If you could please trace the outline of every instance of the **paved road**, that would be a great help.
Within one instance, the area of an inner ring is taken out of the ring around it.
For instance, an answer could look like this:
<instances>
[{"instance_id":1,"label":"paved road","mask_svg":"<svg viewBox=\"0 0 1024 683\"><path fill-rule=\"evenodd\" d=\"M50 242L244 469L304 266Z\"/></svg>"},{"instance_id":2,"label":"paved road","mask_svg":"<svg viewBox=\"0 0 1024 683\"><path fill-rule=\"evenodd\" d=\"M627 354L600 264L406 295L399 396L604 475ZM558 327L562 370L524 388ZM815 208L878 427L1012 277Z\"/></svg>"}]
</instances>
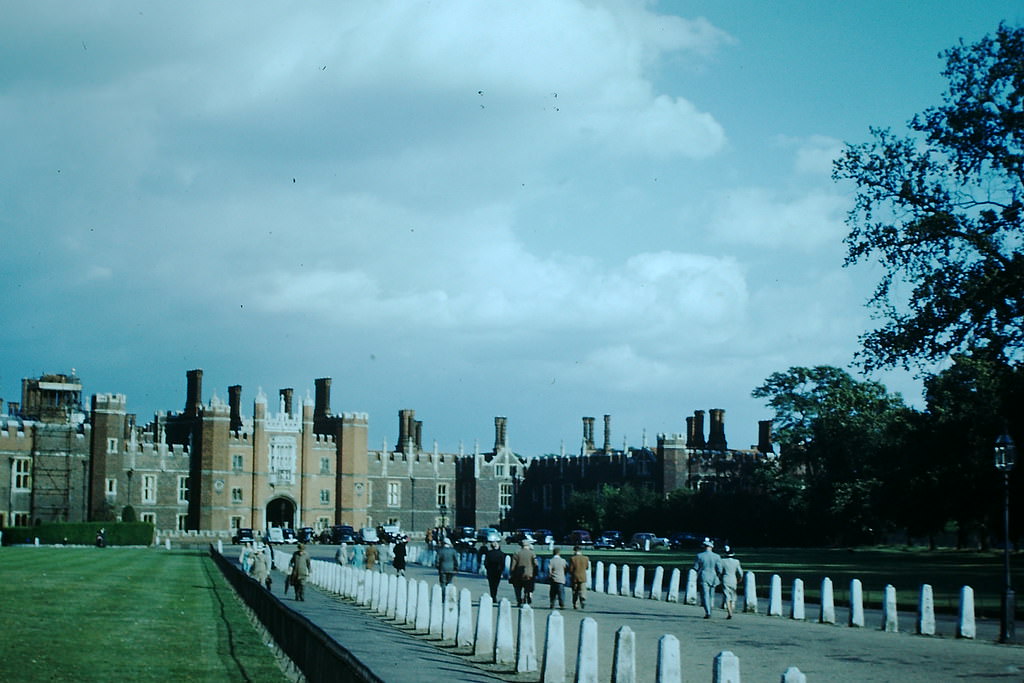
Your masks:
<instances>
[{"instance_id":1,"label":"paved road","mask_svg":"<svg viewBox=\"0 0 1024 683\"><path fill-rule=\"evenodd\" d=\"M912 634L914 614L900 613L900 633L881 632L881 613L865 611L866 629L741 613L729 621L720 610L709 620L704 620L702 610L696 606L590 593L586 611L568 609L562 612L565 622L568 680L572 680L579 625L584 616L594 618L598 623L600 679L609 681L615 630L627 625L635 632L639 681L653 681L658 637L669 632L679 639L685 681L710 681L713 658L725 649L738 656L744 681L777 681L788 667L797 666L812 681L901 681L916 682L997 680L1024 681L1024 646L996 644L997 623L978 621L978 640L955 639L953 619L939 619L937 636L926 637ZM326 629L370 665L389 683L446 679L450 681L537 680L537 676L514 675L448 648L344 601L320 594L303 603L287 602ZM542 648L545 619L549 613L545 586L539 586L534 601L538 654ZM455 584L470 589L475 599L487 589L484 578L460 573ZM410 565L409 577L435 582L436 574L428 569ZM314 558L333 558L333 547L311 547ZM513 599L511 586L503 582L498 596ZM837 617L845 622L846 610L837 606ZM807 615L816 615L816 609L808 605Z\"/></svg>"}]
</instances>

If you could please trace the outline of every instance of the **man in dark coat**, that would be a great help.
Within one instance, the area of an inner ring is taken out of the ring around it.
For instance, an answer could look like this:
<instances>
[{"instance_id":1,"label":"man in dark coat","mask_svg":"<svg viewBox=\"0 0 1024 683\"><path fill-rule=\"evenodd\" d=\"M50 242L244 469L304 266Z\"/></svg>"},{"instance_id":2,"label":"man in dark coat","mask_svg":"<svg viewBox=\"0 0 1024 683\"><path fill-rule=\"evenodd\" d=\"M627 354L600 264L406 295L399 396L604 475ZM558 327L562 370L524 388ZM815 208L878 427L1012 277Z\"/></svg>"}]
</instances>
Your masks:
<instances>
[{"instance_id":1,"label":"man in dark coat","mask_svg":"<svg viewBox=\"0 0 1024 683\"><path fill-rule=\"evenodd\" d=\"M499 542L491 542L484 556L484 564L492 600L496 601L498 586L505 570L506 554L501 550Z\"/></svg>"}]
</instances>

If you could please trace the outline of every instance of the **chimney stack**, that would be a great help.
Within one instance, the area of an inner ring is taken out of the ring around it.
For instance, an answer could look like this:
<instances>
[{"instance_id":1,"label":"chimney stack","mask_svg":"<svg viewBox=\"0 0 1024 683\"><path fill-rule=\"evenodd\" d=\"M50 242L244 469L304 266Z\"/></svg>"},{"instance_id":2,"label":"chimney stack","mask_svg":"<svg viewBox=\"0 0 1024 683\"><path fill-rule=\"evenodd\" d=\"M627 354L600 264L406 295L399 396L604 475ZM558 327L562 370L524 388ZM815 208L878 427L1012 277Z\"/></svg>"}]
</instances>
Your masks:
<instances>
[{"instance_id":1,"label":"chimney stack","mask_svg":"<svg viewBox=\"0 0 1024 683\"><path fill-rule=\"evenodd\" d=\"M398 452L405 453L409 444L409 440L413 435L413 427L415 410L410 409L401 409L399 412L399 431L398 440L395 449Z\"/></svg>"},{"instance_id":2,"label":"chimney stack","mask_svg":"<svg viewBox=\"0 0 1024 683\"><path fill-rule=\"evenodd\" d=\"M200 369L194 369L187 372L187 395L185 409L185 415L189 417L195 417L199 415L202 403L202 379L203 371Z\"/></svg>"},{"instance_id":3,"label":"chimney stack","mask_svg":"<svg viewBox=\"0 0 1024 683\"><path fill-rule=\"evenodd\" d=\"M228 387L230 415L230 425L229 429L232 431L237 431L241 429L242 423L240 410L242 385L233 385Z\"/></svg>"},{"instance_id":4,"label":"chimney stack","mask_svg":"<svg viewBox=\"0 0 1024 683\"><path fill-rule=\"evenodd\" d=\"M706 447L706 444L704 432L704 410L695 410L693 418L693 447L702 449Z\"/></svg>"},{"instance_id":5,"label":"chimney stack","mask_svg":"<svg viewBox=\"0 0 1024 683\"><path fill-rule=\"evenodd\" d=\"M507 418L497 416L494 418L495 424L495 437L494 452L496 453L501 449L507 446Z\"/></svg>"},{"instance_id":6,"label":"chimney stack","mask_svg":"<svg viewBox=\"0 0 1024 683\"><path fill-rule=\"evenodd\" d=\"M772 441L772 420L760 420L758 423L758 441L757 450L762 453L774 453Z\"/></svg>"},{"instance_id":7,"label":"chimney stack","mask_svg":"<svg viewBox=\"0 0 1024 683\"><path fill-rule=\"evenodd\" d=\"M279 396L284 399L284 413L288 415L293 415L293 395L294 391L293 388L285 388L279 390Z\"/></svg>"},{"instance_id":8,"label":"chimney stack","mask_svg":"<svg viewBox=\"0 0 1024 683\"><path fill-rule=\"evenodd\" d=\"M327 427L328 419L331 414L330 404L331 382L331 377L315 379L314 413L313 417L314 425L314 433L324 434L328 433Z\"/></svg>"},{"instance_id":9,"label":"chimney stack","mask_svg":"<svg viewBox=\"0 0 1024 683\"><path fill-rule=\"evenodd\" d=\"M708 448L714 450L727 450L727 445L724 427L724 415L725 411L722 409L711 409L709 412L710 420L708 444Z\"/></svg>"},{"instance_id":10,"label":"chimney stack","mask_svg":"<svg viewBox=\"0 0 1024 683\"><path fill-rule=\"evenodd\" d=\"M594 451L594 426L595 418L591 417L583 417L583 439L587 453Z\"/></svg>"},{"instance_id":11,"label":"chimney stack","mask_svg":"<svg viewBox=\"0 0 1024 683\"><path fill-rule=\"evenodd\" d=\"M611 415L605 413L604 418L604 437L603 450L606 454L611 452L612 449L611 444Z\"/></svg>"}]
</instances>

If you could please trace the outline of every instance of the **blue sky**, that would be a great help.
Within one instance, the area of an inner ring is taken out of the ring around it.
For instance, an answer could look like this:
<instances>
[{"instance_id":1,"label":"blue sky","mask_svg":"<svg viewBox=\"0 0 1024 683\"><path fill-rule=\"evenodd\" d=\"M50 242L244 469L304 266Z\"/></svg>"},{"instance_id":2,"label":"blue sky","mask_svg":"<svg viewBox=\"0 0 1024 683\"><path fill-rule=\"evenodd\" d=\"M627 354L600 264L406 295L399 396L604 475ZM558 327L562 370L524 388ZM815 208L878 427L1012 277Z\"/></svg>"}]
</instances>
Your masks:
<instances>
[{"instance_id":1,"label":"blue sky","mask_svg":"<svg viewBox=\"0 0 1024 683\"><path fill-rule=\"evenodd\" d=\"M942 94L940 50L1024 20L1020 2L548 2L205 3L7 3L0 26L0 118L6 149L0 157L0 259L5 277L0 397L18 401L22 377L76 369L88 393L123 392L143 423L156 411L183 408L186 370L204 368L204 400L241 383L246 414L259 387L269 394L288 386L304 397L316 377L333 377L332 410L369 412L372 446L396 441L398 409L415 408L427 441L447 450L493 444L493 416L506 415L511 446L525 455L578 450L583 416L611 415L615 445L682 430L694 409L725 408L729 445L742 448L756 441L756 421L772 414L749 393L771 373L797 365L848 365L870 320L863 306L875 282L871 266L841 269L850 189L830 181L830 162L845 143L865 140L871 125L898 128ZM876 376L919 405L919 385L903 372Z\"/></svg>"}]
</instances>

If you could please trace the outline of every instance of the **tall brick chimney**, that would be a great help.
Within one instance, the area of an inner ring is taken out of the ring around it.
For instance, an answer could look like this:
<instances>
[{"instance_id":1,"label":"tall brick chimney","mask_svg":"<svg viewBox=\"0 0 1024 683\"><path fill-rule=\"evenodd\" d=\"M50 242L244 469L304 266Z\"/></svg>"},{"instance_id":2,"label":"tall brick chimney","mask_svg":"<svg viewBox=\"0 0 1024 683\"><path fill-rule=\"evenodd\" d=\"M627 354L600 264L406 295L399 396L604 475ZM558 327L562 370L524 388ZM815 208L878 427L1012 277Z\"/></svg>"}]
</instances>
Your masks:
<instances>
[{"instance_id":1,"label":"tall brick chimney","mask_svg":"<svg viewBox=\"0 0 1024 683\"><path fill-rule=\"evenodd\" d=\"M293 400L294 388L284 388L279 390L280 397L284 399L284 413L288 415L293 415Z\"/></svg>"},{"instance_id":2,"label":"tall brick chimney","mask_svg":"<svg viewBox=\"0 0 1024 683\"><path fill-rule=\"evenodd\" d=\"M774 453L772 441L772 420L760 420L758 423L758 439L757 450L762 453Z\"/></svg>"},{"instance_id":3,"label":"tall brick chimney","mask_svg":"<svg viewBox=\"0 0 1024 683\"><path fill-rule=\"evenodd\" d=\"M327 377L315 379L314 411L313 420L314 433L324 434L329 433L328 426L328 422L331 415L330 401L331 385L331 378Z\"/></svg>"},{"instance_id":4,"label":"tall brick chimney","mask_svg":"<svg viewBox=\"0 0 1024 683\"><path fill-rule=\"evenodd\" d=\"M606 453L610 453L612 449L611 442L611 415L606 414L603 416L604 422L604 436L603 451Z\"/></svg>"},{"instance_id":5,"label":"tall brick chimney","mask_svg":"<svg viewBox=\"0 0 1024 683\"><path fill-rule=\"evenodd\" d=\"M395 449L398 452L406 452L406 449L409 445L409 439L413 437L413 427L415 411L411 409L401 409L398 414L399 416L399 431L398 440Z\"/></svg>"},{"instance_id":6,"label":"tall brick chimney","mask_svg":"<svg viewBox=\"0 0 1024 683\"><path fill-rule=\"evenodd\" d=\"M693 448L705 448L706 444L704 430L704 410L695 410L693 418Z\"/></svg>"},{"instance_id":7,"label":"tall brick chimney","mask_svg":"<svg viewBox=\"0 0 1024 683\"><path fill-rule=\"evenodd\" d=\"M495 426L495 437L494 452L496 453L501 449L507 446L507 418L502 416L497 416L494 418Z\"/></svg>"},{"instance_id":8,"label":"tall brick chimney","mask_svg":"<svg viewBox=\"0 0 1024 683\"><path fill-rule=\"evenodd\" d=\"M587 451L590 452L594 450L594 428L595 418L591 417L583 417L583 440Z\"/></svg>"},{"instance_id":9,"label":"tall brick chimney","mask_svg":"<svg viewBox=\"0 0 1024 683\"><path fill-rule=\"evenodd\" d=\"M194 369L187 372L187 394L184 414L189 417L195 417L199 414L202 403L202 381L203 371L200 369Z\"/></svg>"},{"instance_id":10,"label":"tall brick chimney","mask_svg":"<svg viewBox=\"0 0 1024 683\"><path fill-rule=\"evenodd\" d=\"M708 448L714 450L726 450L727 448L724 425L724 417L725 411L722 409L709 409L710 422L709 429Z\"/></svg>"},{"instance_id":11,"label":"tall brick chimney","mask_svg":"<svg viewBox=\"0 0 1024 683\"><path fill-rule=\"evenodd\" d=\"M240 408L241 402L242 385L233 385L228 387L230 418L230 424L229 428L232 432L240 430L242 426L241 412Z\"/></svg>"}]
</instances>

